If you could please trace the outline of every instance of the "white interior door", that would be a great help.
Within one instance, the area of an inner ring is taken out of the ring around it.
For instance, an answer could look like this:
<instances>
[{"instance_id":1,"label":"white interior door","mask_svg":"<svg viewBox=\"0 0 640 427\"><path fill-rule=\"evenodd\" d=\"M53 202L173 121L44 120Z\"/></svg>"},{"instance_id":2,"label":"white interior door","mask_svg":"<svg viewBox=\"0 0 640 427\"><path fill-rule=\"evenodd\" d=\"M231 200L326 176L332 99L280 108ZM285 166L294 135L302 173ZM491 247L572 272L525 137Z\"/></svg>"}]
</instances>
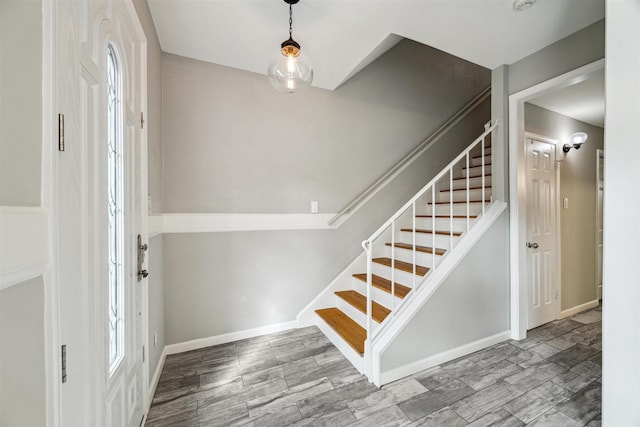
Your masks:
<instances>
[{"instance_id":1,"label":"white interior door","mask_svg":"<svg viewBox=\"0 0 640 427\"><path fill-rule=\"evenodd\" d=\"M547 323L557 318L557 300L556 265L557 259L556 236L556 191L555 144L538 140L534 138L526 138L527 192L527 260L528 284L528 329Z\"/></svg>"},{"instance_id":2,"label":"white interior door","mask_svg":"<svg viewBox=\"0 0 640 427\"><path fill-rule=\"evenodd\" d=\"M596 251L597 271L596 282L598 299L602 299L603 291L602 287L603 285L603 214L604 180L604 151L598 148L597 153L597 163L596 167L597 179L597 197L596 226Z\"/></svg>"},{"instance_id":3,"label":"white interior door","mask_svg":"<svg viewBox=\"0 0 640 427\"><path fill-rule=\"evenodd\" d=\"M131 2L126 0L98 1L71 0L56 2L56 100L58 112L64 115L65 148L54 158L55 182L55 235L54 239L55 273L59 291L60 340L66 349L66 376L60 387L60 426L139 426L144 412L145 374L142 319L147 315L143 304L146 280L137 281L137 235L146 233L146 138L141 126L141 113L146 106L144 98L146 63L144 37Z\"/></svg>"}]
</instances>

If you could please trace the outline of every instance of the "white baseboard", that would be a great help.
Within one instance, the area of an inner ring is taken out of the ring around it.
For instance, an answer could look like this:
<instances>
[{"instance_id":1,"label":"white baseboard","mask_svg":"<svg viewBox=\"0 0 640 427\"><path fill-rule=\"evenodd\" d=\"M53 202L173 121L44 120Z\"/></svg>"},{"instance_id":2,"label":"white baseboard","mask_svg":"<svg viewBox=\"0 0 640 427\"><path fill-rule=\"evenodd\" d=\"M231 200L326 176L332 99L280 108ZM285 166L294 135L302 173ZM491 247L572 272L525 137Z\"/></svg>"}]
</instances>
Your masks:
<instances>
[{"instance_id":1,"label":"white baseboard","mask_svg":"<svg viewBox=\"0 0 640 427\"><path fill-rule=\"evenodd\" d=\"M256 328L223 334L215 336L192 340L165 346L166 355L170 355L217 345L240 340L296 328L298 324L296 320L282 323Z\"/></svg>"},{"instance_id":2,"label":"white baseboard","mask_svg":"<svg viewBox=\"0 0 640 427\"><path fill-rule=\"evenodd\" d=\"M511 331L506 331L470 343L405 365L385 372L381 372L380 379L381 384L375 384L380 386L414 374L441 364L486 348L504 341L510 339Z\"/></svg>"},{"instance_id":3,"label":"white baseboard","mask_svg":"<svg viewBox=\"0 0 640 427\"><path fill-rule=\"evenodd\" d=\"M149 389L149 393L148 406L146 409L146 413L148 413L159 382L160 377L166 360L167 352L167 345L163 349L154 372Z\"/></svg>"},{"instance_id":4,"label":"white baseboard","mask_svg":"<svg viewBox=\"0 0 640 427\"><path fill-rule=\"evenodd\" d=\"M581 312L598 306L600 301L596 299L592 301L576 306L566 310L561 311L560 315L560 319L568 317Z\"/></svg>"}]
</instances>

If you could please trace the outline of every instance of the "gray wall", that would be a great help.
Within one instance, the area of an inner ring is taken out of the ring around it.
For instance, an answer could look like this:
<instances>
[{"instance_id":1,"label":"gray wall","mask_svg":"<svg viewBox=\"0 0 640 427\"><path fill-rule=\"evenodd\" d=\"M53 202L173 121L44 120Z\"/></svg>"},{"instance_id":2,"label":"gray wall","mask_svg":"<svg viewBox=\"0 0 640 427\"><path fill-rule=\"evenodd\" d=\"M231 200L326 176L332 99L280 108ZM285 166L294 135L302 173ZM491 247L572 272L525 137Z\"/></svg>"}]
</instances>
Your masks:
<instances>
[{"instance_id":1,"label":"gray wall","mask_svg":"<svg viewBox=\"0 0 640 427\"><path fill-rule=\"evenodd\" d=\"M566 155L560 151L558 160L564 160L560 164L560 184L558 188L561 198L569 198L568 210L559 205L561 222L561 256L559 260L561 264L561 309L566 310L597 299L596 284L596 150L604 148L604 129L584 123L551 111L526 103L525 108L525 130L551 138L560 139L574 132L583 131L589 135L588 141L578 150L572 150Z\"/></svg>"},{"instance_id":2,"label":"gray wall","mask_svg":"<svg viewBox=\"0 0 640 427\"><path fill-rule=\"evenodd\" d=\"M509 273L503 266L508 265L508 237L504 231L508 226L508 213L504 212L477 243L441 286L426 303L382 355L380 369L384 372L470 343L509 330Z\"/></svg>"},{"instance_id":3,"label":"gray wall","mask_svg":"<svg viewBox=\"0 0 640 427\"><path fill-rule=\"evenodd\" d=\"M529 56L524 58L509 66L509 93L512 94L570 71L603 58L605 54L605 21L601 20Z\"/></svg>"},{"instance_id":4,"label":"gray wall","mask_svg":"<svg viewBox=\"0 0 640 427\"><path fill-rule=\"evenodd\" d=\"M167 344L258 327L291 320L341 272L362 250L360 242L366 238L432 177L437 173L482 131L482 124L488 120L491 104L487 101L443 139L440 144L436 144L337 230L278 231L180 234L168 234L164 236L166 333Z\"/></svg>"},{"instance_id":5,"label":"gray wall","mask_svg":"<svg viewBox=\"0 0 640 427\"><path fill-rule=\"evenodd\" d=\"M165 212L269 213L309 212L310 200L319 201L320 212L337 212L393 165L475 95L490 84L490 74L488 70L405 39L334 92L314 88L294 95L279 94L269 85L265 76L167 54L163 54L164 166Z\"/></svg>"},{"instance_id":6,"label":"gray wall","mask_svg":"<svg viewBox=\"0 0 640 427\"><path fill-rule=\"evenodd\" d=\"M315 89L288 97L274 91L262 76L164 54L165 204L166 212L307 212L309 200L319 200L321 211L332 212L340 209L434 130L438 125L489 84L489 72L412 42L402 42L335 92ZM360 243L481 132L491 113L488 100L337 230L279 231L179 234L164 236L166 339L169 344L289 321L362 251ZM297 122L287 127L281 112L289 111Z\"/></svg>"},{"instance_id":7,"label":"gray wall","mask_svg":"<svg viewBox=\"0 0 640 427\"><path fill-rule=\"evenodd\" d=\"M42 278L37 278L0 291L0 425L4 427L40 426L46 425L45 365L44 354L45 350L44 339L44 290Z\"/></svg>"},{"instance_id":8,"label":"gray wall","mask_svg":"<svg viewBox=\"0 0 640 427\"><path fill-rule=\"evenodd\" d=\"M41 198L42 117L42 1L4 0L0 2L0 169L0 205L11 206L39 206Z\"/></svg>"},{"instance_id":9,"label":"gray wall","mask_svg":"<svg viewBox=\"0 0 640 427\"><path fill-rule=\"evenodd\" d=\"M154 213L163 213L162 142L162 54L158 38L148 5L147 0L134 0L134 6L144 30L147 42L147 99L146 126L148 134L148 192L151 204L149 209ZM157 236L149 240L148 269L150 271L148 303L149 313L149 340L147 348L149 349L149 381L153 381L153 376L161 355L165 342L164 309L163 250L163 236ZM154 334L157 334L157 345L154 341Z\"/></svg>"}]
</instances>

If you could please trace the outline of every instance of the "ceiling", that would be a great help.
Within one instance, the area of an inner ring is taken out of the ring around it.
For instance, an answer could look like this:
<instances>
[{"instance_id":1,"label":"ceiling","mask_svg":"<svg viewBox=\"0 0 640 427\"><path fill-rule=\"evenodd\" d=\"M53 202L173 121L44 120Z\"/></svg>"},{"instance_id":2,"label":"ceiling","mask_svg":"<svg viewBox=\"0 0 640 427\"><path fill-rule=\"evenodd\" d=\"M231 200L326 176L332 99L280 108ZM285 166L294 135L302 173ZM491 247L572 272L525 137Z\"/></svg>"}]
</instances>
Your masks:
<instances>
[{"instance_id":1,"label":"ceiling","mask_svg":"<svg viewBox=\"0 0 640 427\"><path fill-rule=\"evenodd\" d=\"M587 80L544 95L527 102L538 106L590 124L604 129L605 103L604 69L592 74Z\"/></svg>"},{"instance_id":2,"label":"ceiling","mask_svg":"<svg viewBox=\"0 0 640 427\"><path fill-rule=\"evenodd\" d=\"M518 13L513 11L512 0L301 0L293 9L293 35L312 62L314 70L314 86L333 90L400 40L407 37L490 69L514 62L603 18L604 14L604 0L540 0L529 10ZM178 55L263 74L279 48L280 43L288 37L288 6L283 0L148 0L163 51Z\"/></svg>"}]
</instances>

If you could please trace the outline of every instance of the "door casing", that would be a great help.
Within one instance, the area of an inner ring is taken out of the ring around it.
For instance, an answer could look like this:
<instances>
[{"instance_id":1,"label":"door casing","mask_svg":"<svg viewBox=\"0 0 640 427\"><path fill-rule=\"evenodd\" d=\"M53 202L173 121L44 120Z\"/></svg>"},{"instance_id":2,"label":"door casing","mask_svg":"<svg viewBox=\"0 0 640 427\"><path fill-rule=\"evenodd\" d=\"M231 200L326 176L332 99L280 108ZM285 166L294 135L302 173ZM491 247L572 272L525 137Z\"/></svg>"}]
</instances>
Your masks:
<instances>
[{"instance_id":1,"label":"door casing","mask_svg":"<svg viewBox=\"0 0 640 427\"><path fill-rule=\"evenodd\" d=\"M520 142L524 140L525 133L524 124L524 103L536 97L557 90L588 79L590 75L603 69L605 65L605 60L601 59L513 94L509 96L509 178L510 242L510 322L511 338L518 340L526 338L527 314L526 246L526 172L525 153Z\"/></svg>"}]
</instances>

